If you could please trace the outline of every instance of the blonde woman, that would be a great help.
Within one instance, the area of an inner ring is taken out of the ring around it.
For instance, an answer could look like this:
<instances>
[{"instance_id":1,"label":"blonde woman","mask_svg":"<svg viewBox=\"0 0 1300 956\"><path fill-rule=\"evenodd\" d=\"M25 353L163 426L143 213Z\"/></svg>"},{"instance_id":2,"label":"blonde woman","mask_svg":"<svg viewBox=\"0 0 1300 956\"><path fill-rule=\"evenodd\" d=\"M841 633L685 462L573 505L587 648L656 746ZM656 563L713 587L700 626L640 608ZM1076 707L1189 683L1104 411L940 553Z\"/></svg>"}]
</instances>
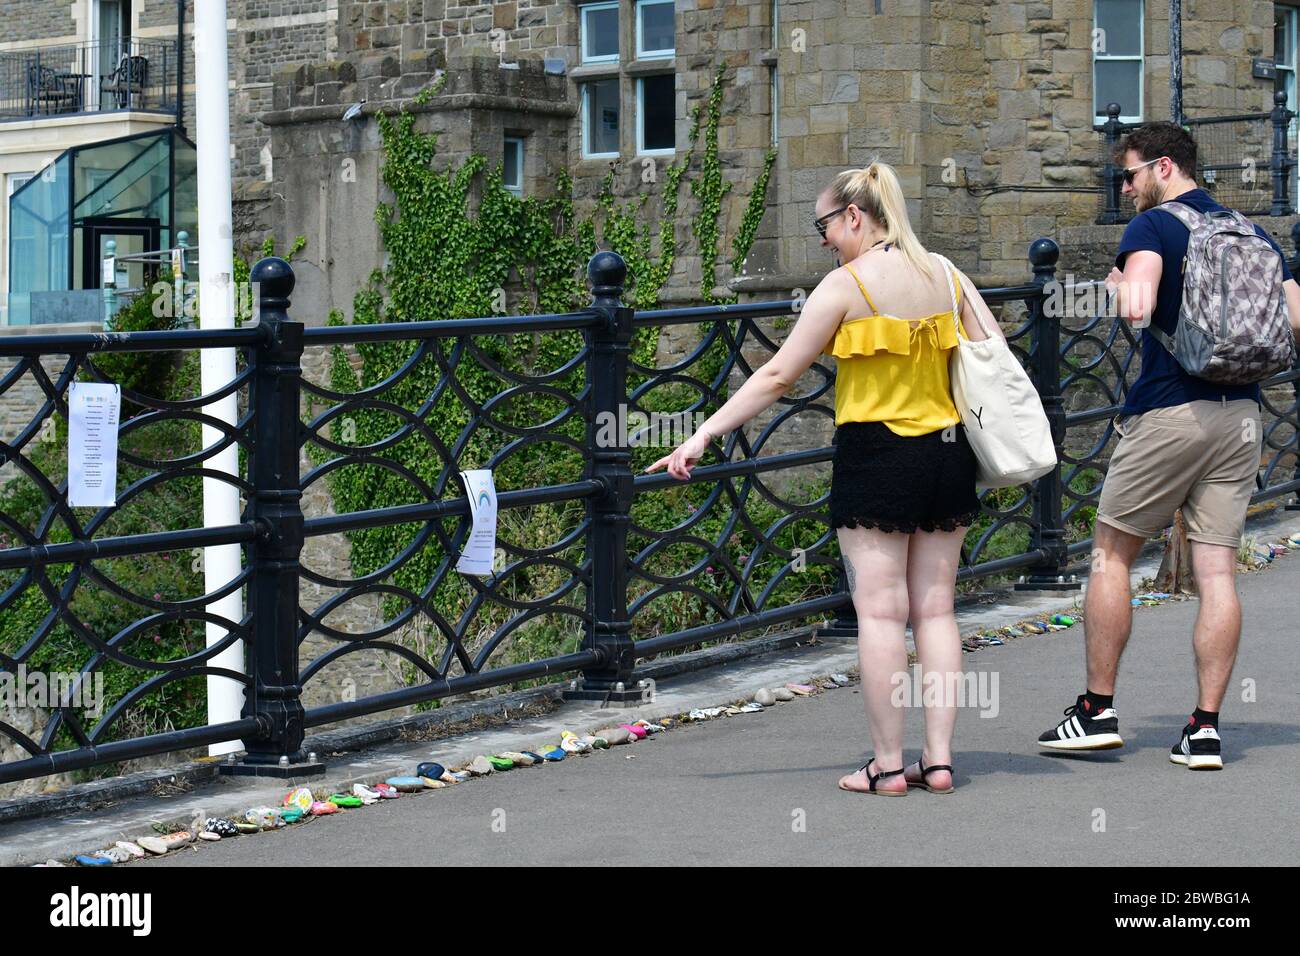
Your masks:
<instances>
[{"instance_id":1,"label":"blonde woman","mask_svg":"<svg viewBox=\"0 0 1300 956\"><path fill-rule=\"evenodd\" d=\"M842 265L828 274L807 298L797 323L778 351L691 438L646 469L686 479L711 440L741 427L783 395L824 352L838 358L831 512L858 621L861 677L874 755L862 768L839 779L842 790L902 797L913 785L937 794L953 792L951 739L956 717L954 700L925 698L925 743L918 762L905 768L902 748L904 711L891 701L896 686L908 674L905 629L910 620L925 686L937 676L940 689L955 686L944 675L960 671L962 651L954 611L956 577L964 535L980 510L975 489L976 464L951 396L947 364L959 334L952 312L952 295L942 263L923 248L911 228L898 176L890 166L875 161L863 169L841 172L817 198L813 224ZM968 278L957 271L955 284L963 336L984 339L975 312L994 330L998 325Z\"/></svg>"}]
</instances>

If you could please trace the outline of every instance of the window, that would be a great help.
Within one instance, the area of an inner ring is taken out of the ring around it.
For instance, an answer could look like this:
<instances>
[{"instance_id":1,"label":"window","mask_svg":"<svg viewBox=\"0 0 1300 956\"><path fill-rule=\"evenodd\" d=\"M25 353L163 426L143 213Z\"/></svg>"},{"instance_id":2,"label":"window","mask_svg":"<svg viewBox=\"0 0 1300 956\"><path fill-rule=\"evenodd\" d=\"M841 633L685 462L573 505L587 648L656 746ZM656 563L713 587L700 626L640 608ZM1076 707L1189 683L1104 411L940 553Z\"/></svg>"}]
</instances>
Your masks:
<instances>
[{"instance_id":1,"label":"window","mask_svg":"<svg viewBox=\"0 0 1300 956\"><path fill-rule=\"evenodd\" d=\"M675 50L674 0L639 0L636 6L636 54L639 59L673 57Z\"/></svg>"},{"instance_id":2,"label":"window","mask_svg":"<svg viewBox=\"0 0 1300 956\"><path fill-rule=\"evenodd\" d=\"M677 94L673 60L676 50L675 0L613 0L579 5L580 88L582 156L586 160L616 158L625 150L634 146L636 155L673 155L676 150ZM623 106L630 111L625 132L620 126ZM626 47L634 52L626 58L620 52Z\"/></svg>"},{"instance_id":3,"label":"window","mask_svg":"<svg viewBox=\"0 0 1300 956\"><path fill-rule=\"evenodd\" d=\"M1297 106L1297 23L1300 18L1300 12L1294 7L1276 5L1274 9L1274 40L1275 90L1285 92L1287 109L1294 111ZM1295 153L1297 137L1297 125L1294 116L1288 124L1287 137L1288 152ZM1297 195L1297 189L1300 185L1300 166L1292 171L1290 190L1293 203Z\"/></svg>"},{"instance_id":4,"label":"window","mask_svg":"<svg viewBox=\"0 0 1300 956\"><path fill-rule=\"evenodd\" d=\"M583 84L583 158L606 158L617 157L619 153L619 80L615 78Z\"/></svg>"},{"instance_id":5,"label":"window","mask_svg":"<svg viewBox=\"0 0 1300 956\"><path fill-rule=\"evenodd\" d=\"M585 64L619 62L619 2L606 2L586 5L580 8L580 40L581 62Z\"/></svg>"},{"instance_id":6,"label":"window","mask_svg":"<svg viewBox=\"0 0 1300 956\"><path fill-rule=\"evenodd\" d=\"M503 173L504 187L518 198L523 196L524 138L515 136L506 136L504 143Z\"/></svg>"},{"instance_id":7,"label":"window","mask_svg":"<svg viewBox=\"0 0 1300 956\"><path fill-rule=\"evenodd\" d=\"M1140 122L1143 114L1143 82L1144 0L1094 0L1094 28L1092 36L1094 113L1100 122L1106 122L1106 105L1114 101L1121 106L1120 120L1124 122Z\"/></svg>"},{"instance_id":8,"label":"window","mask_svg":"<svg viewBox=\"0 0 1300 956\"><path fill-rule=\"evenodd\" d=\"M770 15L772 63L769 69L770 142L773 147L777 147L779 140L779 123L780 89L777 59L780 47L779 24L779 0L771 0Z\"/></svg>"},{"instance_id":9,"label":"window","mask_svg":"<svg viewBox=\"0 0 1300 956\"><path fill-rule=\"evenodd\" d=\"M1274 37L1275 89L1286 92L1288 109L1295 110L1296 98L1296 52L1297 30L1297 9L1293 7L1274 6Z\"/></svg>"},{"instance_id":10,"label":"window","mask_svg":"<svg viewBox=\"0 0 1300 956\"><path fill-rule=\"evenodd\" d=\"M35 173L12 173L7 175L7 196L11 196L23 185L32 179Z\"/></svg>"},{"instance_id":11,"label":"window","mask_svg":"<svg viewBox=\"0 0 1300 956\"><path fill-rule=\"evenodd\" d=\"M770 71L770 88L769 92L770 100L770 142L773 147L777 146L779 141L779 115L780 91L779 72L774 66Z\"/></svg>"},{"instance_id":12,"label":"window","mask_svg":"<svg viewBox=\"0 0 1300 956\"><path fill-rule=\"evenodd\" d=\"M667 74L639 78L637 82L638 154L672 154L675 150L675 75Z\"/></svg>"}]
</instances>

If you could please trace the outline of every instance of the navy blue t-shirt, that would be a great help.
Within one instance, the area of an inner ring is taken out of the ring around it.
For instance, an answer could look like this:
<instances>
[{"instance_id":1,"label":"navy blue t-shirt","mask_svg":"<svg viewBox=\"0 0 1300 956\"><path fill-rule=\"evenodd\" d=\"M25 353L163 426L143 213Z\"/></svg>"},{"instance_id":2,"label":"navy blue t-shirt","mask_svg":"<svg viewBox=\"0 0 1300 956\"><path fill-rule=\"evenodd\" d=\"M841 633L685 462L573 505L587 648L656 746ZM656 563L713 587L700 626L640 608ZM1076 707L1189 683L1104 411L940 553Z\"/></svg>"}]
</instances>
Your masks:
<instances>
[{"instance_id":1,"label":"navy blue t-shirt","mask_svg":"<svg viewBox=\"0 0 1300 956\"><path fill-rule=\"evenodd\" d=\"M1121 414L1134 414L1154 408L1176 406L1193 400L1247 399L1260 400L1260 385L1228 386L1220 385L1189 375L1164 346L1146 329L1141 329L1141 372L1129 390ZM1187 251L1189 230L1171 214L1157 206L1137 215L1126 227L1115 262L1122 271L1128 253L1141 250L1155 251L1162 256L1163 266L1151 322L1173 337L1181 306L1183 283L1183 261ZM1179 201L1202 213L1225 209L1204 190L1198 188L1175 197ZM1278 244L1257 224L1255 230L1282 254ZM1284 254L1282 266L1284 280L1292 279Z\"/></svg>"}]
</instances>

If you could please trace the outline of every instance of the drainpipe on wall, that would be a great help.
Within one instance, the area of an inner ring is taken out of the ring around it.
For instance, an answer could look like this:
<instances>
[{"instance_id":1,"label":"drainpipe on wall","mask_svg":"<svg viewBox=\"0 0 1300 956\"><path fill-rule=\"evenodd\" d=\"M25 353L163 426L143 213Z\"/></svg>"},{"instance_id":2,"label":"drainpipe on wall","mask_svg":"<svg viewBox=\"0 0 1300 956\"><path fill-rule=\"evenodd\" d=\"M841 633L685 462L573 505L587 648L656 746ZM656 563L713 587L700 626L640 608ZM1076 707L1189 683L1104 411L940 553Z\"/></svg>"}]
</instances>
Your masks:
<instances>
[{"instance_id":1,"label":"drainpipe on wall","mask_svg":"<svg viewBox=\"0 0 1300 956\"><path fill-rule=\"evenodd\" d=\"M1171 120L1180 126L1184 121L1183 113L1181 19L1181 0L1170 0L1169 10L1170 28L1169 56L1170 60L1170 106Z\"/></svg>"},{"instance_id":2,"label":"drainpipe on wall","mask_svg":"<svg viewBox=\"0 0 1300 956\"><path fill-rule=\"evenodd\" d=\"M184 118L183 88L184 82L184 29L186 0L177 0L177 54L176 58L177 68L176 95L176 127L182 134L186 133Z\"/></svg>"},{"instance_id":3,"label":"drainpipe on wall","mask_svg":"<svg viewBox=\"0 0 1300 956\"><path fill-rule=\"evenodd\" d=\"M200 290L200 327L204 329L234 329L233 249L226 0L204 0L196 5L195 25L196 123ZM203 477L203 527L236 525L241 522L239 488L232 482ZM244 701L243 685L220 676L207 676L209 725L239 720ZM218 591L241 573L241 548L238 544L206 547L204 556L205 594ZM201 350L201 389L205 395L221 389L236 376L236 351L232 348ZM242 592L237 587L231 594L206 606L208 612L231 621L244 619ZM238 478L238 443L233 443L207 461L207 468ZM237 396L233 393L203 408L204 413L233 427L237 419ZM245 673L243 642L237 642L210 661L210 666ZM227 629L209 620L205 627L208 648L227 637ZM213 447L223 439L222 431L205 423L202 427L203 448ZM211 745L210 756L217 756L243 749L240 740Z\"/></svg>"}]
</instances>

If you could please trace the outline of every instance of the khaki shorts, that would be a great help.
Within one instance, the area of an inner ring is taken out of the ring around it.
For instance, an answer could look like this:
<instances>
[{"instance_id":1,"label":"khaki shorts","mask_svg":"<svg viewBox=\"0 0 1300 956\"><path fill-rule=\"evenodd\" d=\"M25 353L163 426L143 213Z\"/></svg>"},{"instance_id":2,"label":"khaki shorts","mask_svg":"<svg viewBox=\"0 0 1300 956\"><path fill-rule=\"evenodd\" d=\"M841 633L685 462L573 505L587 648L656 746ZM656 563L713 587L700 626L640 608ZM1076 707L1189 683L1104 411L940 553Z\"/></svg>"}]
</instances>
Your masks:
<instances>
[{"instance_id":1,"label":"khaki shorts","mask_svg":"<svg viewBox=\"0 0 1300 956\"><path fill-rule=\"evenodd\" d=\"M1250 498L1255 490L1262 443L1258 403L1250 399L1226 401L1200 400L1116 418L1115 427L1121 437L1108 466L1098 505L1097 520L1142 538L1153 537L1172 524L1175 510L1182 507L1189 540L1238 547Z\"/></svg>"}]
</instances>

